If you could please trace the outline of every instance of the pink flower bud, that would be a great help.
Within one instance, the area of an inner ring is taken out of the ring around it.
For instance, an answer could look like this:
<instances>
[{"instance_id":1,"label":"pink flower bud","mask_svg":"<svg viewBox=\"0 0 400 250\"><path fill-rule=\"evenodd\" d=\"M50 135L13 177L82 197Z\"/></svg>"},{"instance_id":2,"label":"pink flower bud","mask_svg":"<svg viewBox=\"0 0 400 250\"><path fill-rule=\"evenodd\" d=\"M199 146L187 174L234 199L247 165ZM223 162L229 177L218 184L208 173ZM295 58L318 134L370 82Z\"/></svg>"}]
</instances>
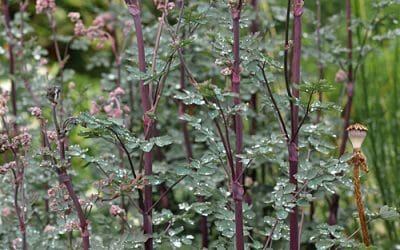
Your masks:
<instances>
[{"instance_id":1,"label":"pink flower bud","mask_svg":"<svg viewBox=\"0 0 400 250\"><path fill-rule=\"evenodd\" d=\"M48 226L47 224L43 231L45 233L50 233L55 231L56 229L56 227L52 225L48 224Z\"/></svg>"},{"instance_id":2,"label":"pink flower bud","mask_svg":"<svg viewBox=\"0 0 400 250\"><path fill-rule=\"evenodd\" d=\"M77 22L80 18L80 13L76 12L72 12L68 13L68 16L72 22Z\"/></svg>"},{"instance_id":3,"label":"pink flower bud","mask_svg":"<svg viewBox=\"0 0 400 250\"><path fill-rule=\"evenodd\" d=\"M341 70L340 70L336 73L335 80L337 82L342 82L346 80L347 78L347 73L345 71Z\"/></svg>"},{"instance_id":4,"label":"pink flower bud","mask_svg":"<svg viewBox=\"0 0 400 250\"><path fill-rule=\"evenodd\" d=\"M96 101L92 101L91 103L90 110L90 114L93 115L98 114L96 113L100 112L100 109L97 104Z\"/></svg>"},{"instance_id":5,"label":"pink flower bud","mask_svg":"<svg viewBox=\"0 0 400 250\"><path fill-rule=\"evenodd\" d=\"M2 216L5 217L9 217L11 214L11 209L8 207L6 207L2 209Z\"/></svg>"},{"instance_id":6,"label":"pink flower bud","mask_svg":"<svg viewBox=\"0 0 400 250\"><path fill-rule=\"evenodd\" d=\"M117 205L112 205L109 210L109 212L112 216L123 215L125 213L124 209L121 208Z\"/></svg>"},{"instance_id":7,"label":"pink flower bud","mask_svg":"<svg viewBox=\"0 0 400 250\"><path fill-rule=\"evenodd\" d=\"M30 114L36 117L39 118L43 117L42 116L42 111L40 107L33 107L28 110L32 113Z\"/></svg>"}]
</instances>

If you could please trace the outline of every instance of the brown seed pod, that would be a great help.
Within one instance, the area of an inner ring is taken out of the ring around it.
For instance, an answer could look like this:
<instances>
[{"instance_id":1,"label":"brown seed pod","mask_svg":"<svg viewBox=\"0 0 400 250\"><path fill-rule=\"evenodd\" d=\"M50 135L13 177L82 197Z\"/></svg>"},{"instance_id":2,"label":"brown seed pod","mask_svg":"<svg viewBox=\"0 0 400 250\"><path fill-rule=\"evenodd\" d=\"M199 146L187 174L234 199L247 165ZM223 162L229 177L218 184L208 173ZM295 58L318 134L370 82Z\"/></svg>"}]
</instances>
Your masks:
<instances>
[{"instance_id":1,"label":"brown seed pod","mask_svg":"<svg viewBox=\"0 0 400 250\"><path fill-rule=\"evenodd\" d=\"M352 144L354 149L358 149L362 147L361 146L367 134L368 129L363 125L358 123L350 125L347 129L349 138Z\"/></svg>"}]
</instances>

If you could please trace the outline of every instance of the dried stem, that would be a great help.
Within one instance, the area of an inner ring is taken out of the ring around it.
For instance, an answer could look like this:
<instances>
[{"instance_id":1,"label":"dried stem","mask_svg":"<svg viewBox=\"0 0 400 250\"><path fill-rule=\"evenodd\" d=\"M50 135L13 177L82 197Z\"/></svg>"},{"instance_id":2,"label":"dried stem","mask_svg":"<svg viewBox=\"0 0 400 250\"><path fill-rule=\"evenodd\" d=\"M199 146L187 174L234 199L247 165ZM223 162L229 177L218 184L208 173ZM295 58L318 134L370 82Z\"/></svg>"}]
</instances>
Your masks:
<instances>
[{"instance_id":1,"label":"dried stem","mask_svg":"<svg viewBox=\"0 0 400 250\"><path fill-rule=\"evenodd\" d=\"M357 206L360 222L361 229L363 237L363 240L366 247L370 246L370 242L367 223L364 210L362 199L360 180L359 174L360 170L366 170L367 168L366 164L366 160L364 156L361 151L357 150L356 149L351 160L351 161L353 165L353 175L354 189Z\"/></svg>"}]
</instances>

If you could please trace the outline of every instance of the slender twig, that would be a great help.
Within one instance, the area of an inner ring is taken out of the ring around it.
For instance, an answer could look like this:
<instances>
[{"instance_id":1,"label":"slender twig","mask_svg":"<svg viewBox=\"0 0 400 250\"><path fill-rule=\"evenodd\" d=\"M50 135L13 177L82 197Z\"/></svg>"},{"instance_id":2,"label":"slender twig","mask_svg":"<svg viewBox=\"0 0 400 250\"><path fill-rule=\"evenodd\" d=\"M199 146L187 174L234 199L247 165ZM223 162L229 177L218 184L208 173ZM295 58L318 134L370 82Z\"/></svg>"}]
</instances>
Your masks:
<instances>
[{"instance_id":1,"label":"slender twig","mask_svg":"<svg viewBox=\"0 0 400 250\"><path fill-rule=\"evenodd\" d=\"M232 150L229 137L229 128L227 120L221 105L219 101L217 96L216 96L214 92L215 97L215 101L218 107L220 113L222 117L223 122L225 130L225 134L228 151L225 153L229 154L229 157L227 158L230 158L232 162L232 166L233 164L233 159ZM234 171L233 173L235 173Z\"/></svg>"},{"instance_id":2,"label":"slender twig","mask_svg":"<svg viewBox=\"0 0 400 250\"><path fill-rule=\"evenodd\" d=\"M351 23L352 21L351 4L351 0L346 0L346 12L347 34L347 40L348 60L348 64L347 81L348 79L347 88L347 92L348 98L346 106L344 121L344 125L342 131L342 141L340 147L339 156L343 155L345 150L346 144L348 137L346 130L350 123L350 118L352 106L354 91L353 67L353 61L352 63L353 58L352 37L352 27Z\"/></svg>"},{"instance_id":3,"label":"slender twig","mask_svg":"<svg viewBox=\"0 0 400 250\"><path fill-rule=\"evenodd\" d=\"M318 62L319 75L318 77L321 81L324 77L324 65L321 58L322 58L321 51L322 53L321 44L321 5L320 0L316 0L317 10L317 19L316 32L317 38ZM319 123L321 118L321 110L318 110L317 113L316 123ZM318 93L318 98L319 102L322 102L323 94L320 90Z\"/></svg>"},{"instance_id":4,"label":"slender twig","mask_svg":"<svg viewBox=\"0 0 400 250\"><path fill-rule=\"evenodd\" d=\"M186 175L184 175L181 177L170 186L168 187L166 191L163 192L158 200L153 203L152 207L149 208L150 210L154 208L168 193L170 191L186 177L188 176Z\"/></svg>"},{"instance_id":5,"label":"slender twig","mask_svg":"<svg viewBox=\"0 0 400 250\"><path fill-rule=\"evenodd\" d=\"M132 173L133 176L136 180L137 176L135 172L134 167L130 154L129 150L128 150L123 142L117 133L111 129L110 130L116 137L123 150L127 156L128 160Z\"/></svg>"},{"instance_id":6,"label":"slender twig","mask_svg":"<svg viewBox=\"0 0 400 250\"><path fill-rule=\"evenodd\" d=\"M299 240L298 244L300 247L301 243L301 238L302 232L304 221L304 216L305 214L304 209L302 209L300 222L299 227L299 233L298 240Z\"/></svg>"},{"instance_id":7,"label":"slender twig","mask_svg":"<svg viewBox=\"0 0 400 250\"><path fill-rule=\"evenodd\" d=\"M272 240L272 237L275 230L279 222L278 218L276 221L275 219L275 223L274 223L270 233L267 238L263 248L263 250L269 249L268 248Z\"/></svg>"},{"instance_id":8,"label":"slender twig","mask_svg":"<svg viewBox=\"0 0 400 250\"><path fill-rule=\"evenodd\" d=\"M165 11L162 11L162 16L158 18L159 21L157 33L156 37L155 44L153 51L152 61L151 70L151 76L154 77L154 74L156 66L156 62L158 50L160 44L160 40L164 24L164 20L166 13ZM164 2L164 6L166 6L165 0ZM149 101L153 102L152 100ZM150 92L152 92L151 90ZM151 85L150 86L151 88Z\"/></svg>"},{"instance_id":9,"label":"slender twig","mask_svg":"<svg viewBox=\"0 0 400 250\"><path fill-rule=\"evenodd\" d=\"M263 65L264 66L258 65L258 66L260 69L261 70L264 81L263 81L265 88L266 86L268 96L269 96L273 104L273 106L277 115L278 115L278 119L283 135L284 133L285 138L288 142L289 138L289 136L283 117L275 99L273 95L266 75L264 70L265 66L265 61Z\"/></svg>"},{"instance_id":10,"label":"slender twig","mask_svg":"<svg viewBox=\"0 0 400 250\"><path fill-rule=\"evenodd\" d=\"M17 115L17 99L16 84L14 78L15 71L16 65L14 53L14 45L13 40L14 38L11 29L11 20L8 0L4 0L2 1L3 5L2 8L5 21L6 31L6 33L10 41L8 50L9 54L9 72L11 79L11 94L12 114L16 117ZM17 132L17 127L15 122L14 127L14 133L16 136Z\"/></svg>"},{"instance_id":11,"label":"slender twig","mask_svg":"<svg viewBox=\"0 0 400 250\"><path fill-rule=\"evenodd\" d=\"M309 114L311 106L312 97L314 93L314 91L313 89L311 93L310 93L306 108L305 113L301 121L300 122L298 127L293 137L294 138L296 138L301 128Z\"/></svg>"},{"instance_id":12,"label":"slender twig","mask_svg":"<svg viewBox=\"0 0 400 250\"><path fill-rule=\"evenodd\" d=\"M288 0L287 7L286 16L285 29L285 33L284 62L284 73L285 83L287 94L289 98L291 108L292 106L293 108L292 92L291 94L290 85L289 75L288 64L288 58L290 46L289 43L289 32L290 20L291 0Z\"/></svg>"},{"instance_id":13,"label":"slender twig","mask_svg":"<svg viewBox=\"0 0 400 250\"><path fill-rule=\"evenodd\" d=\"M221 128L217 120L215 119L213 120L218 132L222 143L226 152L224 153L227 155L228 163L229 168L230 166L231 175L234 175L235 172L234 167L233 159L231 158L231 154L229 153L229 149L225 140L225 138Z\"/></svg>"}]
</instances>

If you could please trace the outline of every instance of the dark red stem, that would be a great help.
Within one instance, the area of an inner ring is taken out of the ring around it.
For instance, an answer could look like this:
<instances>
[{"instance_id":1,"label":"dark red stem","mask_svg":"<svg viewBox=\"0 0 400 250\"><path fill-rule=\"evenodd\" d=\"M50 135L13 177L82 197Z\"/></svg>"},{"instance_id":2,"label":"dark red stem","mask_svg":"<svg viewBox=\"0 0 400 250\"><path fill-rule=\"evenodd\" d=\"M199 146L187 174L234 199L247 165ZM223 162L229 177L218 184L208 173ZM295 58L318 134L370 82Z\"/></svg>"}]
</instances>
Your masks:
<instances>
[{"instance_id":1,"label":"dark red stem","mask_svg":"<svg viewBox=\"0 0 400 250\"><path fill-rule=\"evenodd\" d=\"M15 71L15 65L16 67L14 53L13 48L14 50L14 44L12 43L13 37L10 24L11 20L8 0L3 0L3 11L5 22L7 33L8 36L10 40L9 47L9 73L13 78ZM16 117L17 115L17 101L16 86L15 82L12 77L11 80L11 94L12 114ZM15 122L14 127L14 134L16 135L17 131L17 127Z\"/></svg>"},{"instance_id":2,"label":"dark red stem","mask_svg":"<svg viewBox=\"0 0 400 250\"><path fill-rule=\"evenodd\" d=\"M234 60L233 64L231 82L232 82L231 91L237 95L234 98L234 105L240 105L241 101L240 96L240 29L240 17L242 5L242 0L238 0L237 6L231 7L231 11L233 39L233 56ZM242 170L242 162L239 157L235 157L235 171L232 175L232 190L235 206L236 249L239 250L244 250L243 216L242 205L244 190L242 185L243 181ZM236 155L241 154L243 149L243 126L241 116L238 112L234 117L235 123L235 139Z\"/></svg>"},{"instance_id":3,"label":"dark red stem","mask_svg":"<svg viewBox=\"0 0 400 250\"><path fill-rule=\"evenodd\" d=\"M59 177L59 181L64 184L68 192L68 193L72 200L79 219L83 244L83 249L87 250L90 249L90 243L88 225L84 212L80 203L77 195L73 187L71 178L68 174L66 169L64 165L67 161L65 153L66 141L64 128L60 128L58 124L56 111L56 107L57 106L53 105L53 117L57 132L58 146L59 147L60 161L61 166L57 169L57 173Z\"/></svg>"},{"instance_id":4,"label":"dark red stem","mask_svg":"<svg viewBox=\"0 0 400 250\"><path fill-rule=\"evenodd\" d=\"M353 59L352 50L352 34L351 21L352 17L351 10L351 0L346 0L346 10L347 32L347 38L348 60L348 66L347 79L348 77L347 91L348 101L346 107L344 121L344 126L342 132L342 141L340 147L339 155L341 156L344 154L348 137L346 129L350 124L350 118L352 106L353 97L354 93L353 68L352 59Z\"/></svg>"},{"instance_id":5,"label":"dark red stem","mask_svg":"<svg viewBox=\"0 0 400 250\"><path fill-rule=\"evenodd\" d=\"M342 139L341 144L339 150L339 158L344 154L346 148L346 144L348 139L348 135L346 130L350 123L350 119L353 99L354 91L353 66L352 61L353 57L352 50L352 34L351 21L352 17L351 10L351 0L346 0L346 8L347 38L348 60L348 64L347 81L348 79L347 88L347 94L348 100L345 109L344 126L342 132ZM329 225L333 225L337 224L337 216L340 196L337 193L332 199L330 209L330 213L328 221Z\"/></svg>"},{"instance_id":6,"label":"dark red stem","mask_svg":"<svg viewBox=\"0 0 400 250\"><path fill-rule=\"evenodd\" d=\"M317 41L318 57L319 63L318 61L319 76L319 80L322 80L324 77L324 66L321 60L321 36L320 32L321 24L321 5L320 0L318 0L316 1L317 9L317 23L316 27ZM321 110L319 110L318 109L317 114L316 122L319 123L321 118ZM321 103L322 101L322 92L319 92L318 94L318 98Z\"/></svg>"},{"instance_id":7,"label":"dark red stem","mask_svg":"<svg viewBox=\"0 0 400 250\"><path fill-rule=\"evenodd\" d=\"M142 73L146 73L146 67L144 43L141 20L141 13L138 1L136 0L124 0L132 17L134 22L136 33L137 45L138 53L139 69ZM144 198L143 221L144 234L148 235L149 239L145 242L144 246L146 250L153 250L153 242L152 235L153 231L152 218L152 186L146 182L144 189ZM151 131L153 126L151 118L149 117L147 113L152 108L150 97L149 85L145 85L143 80L140 80L140 88L142 109L144 114L143 117L145 136L147 140L151 138L152 134ZM152 175L152 152L144 152L144 173L145 177Z\"/></svg>"},{"instance_id":8,"label":"dark red stem","mask_svg":"<svg viewBox=\"0 0 400 250\"><path fill-rule=\"evenodd\" d=\"M193 158L193 152L189 134L187 123L187 121L181 120L182 129L185 149L188 162L191 162ZM208 248L208 235L207 216L201 216L200 221L200 225L202 237L202 248ZM186 79L185 72L185 67L183 63L184 62L181 62L180 67L180 90L182 91L186 88L185 79ZM186 107L184 103L183 102L179 102L179 114L180 116L185 114L186 112ZM204 197L200 196L197 198L199 202L203 202L205 201ZM181 52L183 56L184 52L182 48Z\"/></svg>"},{"instance_id":9,"label":"dark red stem","mask_svg":"<svg viewBox=\"0 0 400 250\"><path fill-rule=\"evenodd\" d=\"M20 228L21 235L22 239L22 249L25 250L27 249L26 234L26 225L24 217L24 212L22 211L18 201L18 195L20 191L21 185L23 185L24 174L23 173L23 165L22 168L18 162L18 158L16 150L12 149L14 160L17 164L16 171L13 170L13 172L15 180L14 201L14 205Z\"/></svg>"},{"instance_id":10,"label":"dark red stem","mask_svg":"<svg viewBox=\"0 0 400 250\"><path fill-rule=\"evenodd\" d=\"M292 74L291 81L293 86L292 91L292 96L295 98L299 98L299 90L298 86L301 80L300 76L301 54L302 19L304 1L300 0L295 0L293 3L293 14L294 18L293 31L293 45L292 66L291 64ZM297 105L293 105L291 109L291 132L292 136L288 145L289 163L289 181L296 186L297 191L297 180L295 176L298 170L298 139L299 117L299 108ZM298 215L298 208L295 206L289 216L290 232L290 250L299 250Z\"/></svg>"}]
</instances>

